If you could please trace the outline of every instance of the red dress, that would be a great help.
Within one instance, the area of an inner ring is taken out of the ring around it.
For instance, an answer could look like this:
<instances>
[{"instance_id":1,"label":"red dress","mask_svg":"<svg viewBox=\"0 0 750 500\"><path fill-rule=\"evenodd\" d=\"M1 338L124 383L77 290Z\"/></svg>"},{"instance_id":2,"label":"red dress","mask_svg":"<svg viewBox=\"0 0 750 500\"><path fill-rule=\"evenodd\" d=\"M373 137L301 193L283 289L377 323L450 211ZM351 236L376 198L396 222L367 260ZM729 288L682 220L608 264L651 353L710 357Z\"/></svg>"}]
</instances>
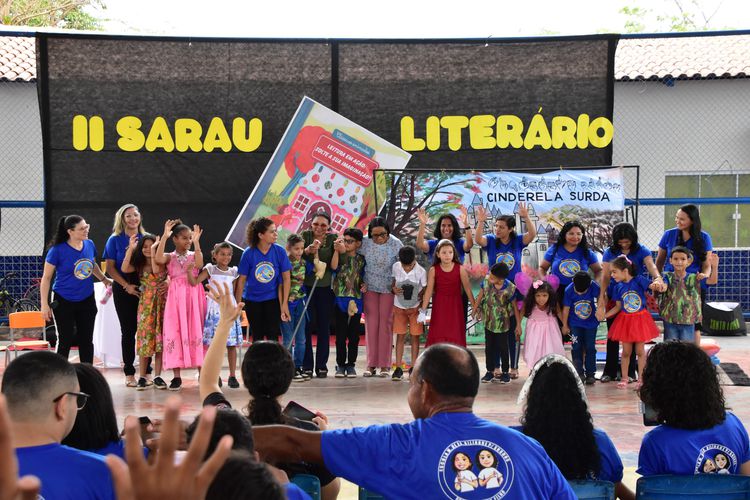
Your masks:
<instances>
[{"instance_id":1,"label":"red dress","mask_svg":"<svg viewBox=\"0 0 750 500\"><path fill-rule=\"evenodd\" d=\"M426 347L438 343L450 343L466 347L466 321L461 292L460 265L455 263L451 272L444 272L439 264L434 265L435 273L435 282L432 303L432 310Z\"/></svg>"}]
</instances>

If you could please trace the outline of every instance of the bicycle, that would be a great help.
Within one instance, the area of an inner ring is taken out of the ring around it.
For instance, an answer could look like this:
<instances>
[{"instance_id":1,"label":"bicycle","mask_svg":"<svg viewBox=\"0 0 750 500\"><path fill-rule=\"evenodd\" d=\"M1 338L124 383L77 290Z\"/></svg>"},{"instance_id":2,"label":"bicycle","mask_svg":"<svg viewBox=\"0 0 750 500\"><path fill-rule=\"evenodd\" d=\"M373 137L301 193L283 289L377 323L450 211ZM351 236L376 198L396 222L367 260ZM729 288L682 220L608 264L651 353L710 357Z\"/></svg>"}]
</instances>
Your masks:
<instances>
[{"instance_id":1,"label":"bicycle","mask_svg":"<svg viewBox=\"0 0 750 500\"><path fill-rule=\"evenodd\" d=\"M15 299L7 288L6 285L9 280L17 276L16 272L11 272L4 275L0 280L0 317L6 318L12 313L20 311L36 311L40 310L40 306L38 302L35 302L30 299L26 298Z\"/></svg>"}]
</instances>

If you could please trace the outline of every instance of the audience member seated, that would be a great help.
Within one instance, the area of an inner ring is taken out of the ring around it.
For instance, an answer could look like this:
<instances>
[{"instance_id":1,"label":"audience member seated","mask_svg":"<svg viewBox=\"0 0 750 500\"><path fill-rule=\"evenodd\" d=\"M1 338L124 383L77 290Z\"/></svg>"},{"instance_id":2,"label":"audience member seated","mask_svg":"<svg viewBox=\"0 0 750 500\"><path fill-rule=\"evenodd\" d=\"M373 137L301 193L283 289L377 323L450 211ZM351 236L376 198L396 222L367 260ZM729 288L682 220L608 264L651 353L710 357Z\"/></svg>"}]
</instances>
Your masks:
<instances>
[{"instance_id":1,"label":"audience member seated","mask_svg":"<svg viewBox=\"0 0 750 500\"><path fill-rule=\"evenodd\" d=\"M245 451L235 450L230 455L211 484L206 495L206 500L280 500L302 498L295 496L286 496L283 489L268 470L265 464L258 462Z\"/></svg>"},{"instance_id":2,"label":"audience member seated","mask_svg":"<svg viewBox=\"0 0 750 500\"><path fill-rule=\"evenodd\" d=\"M90 364L79 363L74 365L80 387L80 391L89 395L86 405L78 413L73 428L63 440L62 444L101 455L114 454L124 459L124 442L120 436L110 387L103 375ZM144 454L148 456L148 449L144 447Z\"/></svg>"},{"instance_id":3,"label":"audience member seated","mask_svg":"<svg viewBox=\"0 0 750 500\"><path fill-rule=\"evenodd\" d=\"M254 449L251 421L237 411L230 408L217 409L214 425L206 453L206 458L212 454L223 436L228 435L233 438L233 450L248 454L249 459L259 463L258 453ZM285 498L284 493L289 500L303 499L310 498L294 484L290 483L286 473L268 464L261 464L275 479L273 484L281 484L283 488L281 498ZM249 499L256 498L271 499L276 497L276 488L269 487L267 497L264 491L265 477L258 472L259 467L247 469L254 474L252 489L246 490L246 497L236 497ZM197 417L186 429L187 441L191 443L201 418ZM224 467L231 469L240 469L247 466L240 464L227 462ZM234 491L234 487L223 487L217 491L221 491L231 496ZM223 498L219 495L214 498ZM220 481L218 476L215 481ZM238 460L236 456L234 462ZM224 476L221 472L219 476Z\"/></svg>"},{"instance_id":4,"label":"audience member seated","mask_svg":"<svg viewBox=\"0 0 750 500\"><path fill-rule=\"evenodd\" d=\"M254 425L280 424L287 425L310 431L318 431L327 427L325 416L320 415L312 421L304 421L284 415L278 399L288 391L296 368L289 352L283 345L273 341L259 341L253 343L248 349L242 362L241 370L243 382L251 397L247 407L247 416ZM200 379L200 396L206 405L212 405L222 408L231 408L230 402L225 399L217 382L224 357L226 339L222 340L223 336L227 334L225 317L236 318L241 308L232 306L221 310L222 315L216 329L214 339L205 356ZM279 463L268 460L260 454L262 458L283 470L291 477L300 473L314 475L319 478L321 485L321 495L324 500L332 500L337 498L340 487L340 480L329 472L325 466L319 463L306 463L302 461L292 460ZM225 297L228 290L221 290L221 295Z\"/></svg>"},{"instance_id":5,"label":"audience member seated","mask_svg":"<svg viewBox=\"0 0 750 500\"><path fill-rule=\"evenodd\" d=\"M634 499L634 494L622 483L623 465L615 446L605 432L594 428L583 385L572 363L563 356L551 354L537 362L519 395L519 402L524 404L521 426L513 427L538 441L558 467L565 478L569 480L599 479L615 483L615 493L617 498L628 500Z\"/></svg>"},{"instance_id":6,"label":"audience member seated","mask_svg":"<svg viewBox=\"0 0 750 500\"><path fill-rule=\"evenodd\" d=\"M407 424L393 424L319 432L306 431L286 426L256 426L253 430L257 450L264 456L323 463L335 474L387 498L412 499L468 497L522 499L537 498L576 499L575 495L557 467L537 442L516 431L477 417L471 410L479 385L479 366L473 354L465 348L450 344L437 344L427 348L415 363L407 399L415 420Z\"/></svg>"},{"instance_id":7,"label":"audience member seated","mask_svg":"<svg viewBox=\"0 0 750 500\"><path fill-rule=\"evenodd\" d=\"M2 380L2 392L5 396L10 417L12 433L20 475L36 475L41 481L41 498L52 499L115 499L112 477L102 456L59 444L73 427L78 411L86 405L88 395L80 391L75 368L66 360L53 352L39 351L22 355L8 365Z\"/></svg>"},{"instance_id":8,"label":"audience member seated","mask_svg":"<svg viewBox=\"0 0 750 500\"><path fill-rule=\"evenodd\" d=\"M644 436L640 449L638 473L644 476L663 474L689 475L707 473L750 475L750 443L746 429L738 418L727 410L722 389L719 383L715 367L708 356L693 343L666 342L656 345L650 350L643 376L643 384L640 390L640 397L644 404L654 410L660 424Z\"/></svg>"}]
</instances>

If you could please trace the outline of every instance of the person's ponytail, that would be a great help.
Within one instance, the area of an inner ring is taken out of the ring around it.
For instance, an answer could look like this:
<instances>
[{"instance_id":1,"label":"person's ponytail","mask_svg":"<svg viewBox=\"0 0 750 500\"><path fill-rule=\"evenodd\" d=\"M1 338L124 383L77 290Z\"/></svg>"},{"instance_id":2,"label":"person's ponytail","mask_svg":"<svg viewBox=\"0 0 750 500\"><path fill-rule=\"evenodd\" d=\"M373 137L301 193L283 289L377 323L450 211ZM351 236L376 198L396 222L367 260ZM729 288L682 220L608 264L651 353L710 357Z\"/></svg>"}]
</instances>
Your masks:
<instances>
[{"instance_id":1,"label":"person's ponytail","mask_svg":"<svg viewBox=\"0 0 750 500\"><path fill-rule=\"evenodd\" d=\"M50 248L61 243L68 241L70 237L68 230L74 229L76 225L84 219L78 215L70 215L68 216L62 216L59 220L54 234L49 243L48 247Z\"/></svg>"}]
</instances>

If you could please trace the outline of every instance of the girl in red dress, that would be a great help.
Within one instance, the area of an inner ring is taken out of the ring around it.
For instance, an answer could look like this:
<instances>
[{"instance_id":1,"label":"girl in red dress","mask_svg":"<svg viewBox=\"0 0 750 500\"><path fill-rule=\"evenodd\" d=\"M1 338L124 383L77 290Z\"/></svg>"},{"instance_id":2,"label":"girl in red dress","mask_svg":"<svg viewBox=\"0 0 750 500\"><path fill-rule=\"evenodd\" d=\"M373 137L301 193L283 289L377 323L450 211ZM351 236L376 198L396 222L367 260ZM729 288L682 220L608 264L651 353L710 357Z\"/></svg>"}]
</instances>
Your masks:
<instances>
[{"instance_id":1,"label":"girl in red dress","mask_svg":"<svg viewBox=\"0 0 750 500\"><path fill-rule=\"evenodd\" d=\"M432 313L426 346L438 343L451 343L466 347L466 319L462 300L461 289L465 291L473 311L475 304L467 272L462 268L454 246L450 240L444 239L437 244L434 254L433 263L428 272L426 289L422 301L422 312L426 311L431 298L433 298Z\"/></svg>"}]
</instances>

